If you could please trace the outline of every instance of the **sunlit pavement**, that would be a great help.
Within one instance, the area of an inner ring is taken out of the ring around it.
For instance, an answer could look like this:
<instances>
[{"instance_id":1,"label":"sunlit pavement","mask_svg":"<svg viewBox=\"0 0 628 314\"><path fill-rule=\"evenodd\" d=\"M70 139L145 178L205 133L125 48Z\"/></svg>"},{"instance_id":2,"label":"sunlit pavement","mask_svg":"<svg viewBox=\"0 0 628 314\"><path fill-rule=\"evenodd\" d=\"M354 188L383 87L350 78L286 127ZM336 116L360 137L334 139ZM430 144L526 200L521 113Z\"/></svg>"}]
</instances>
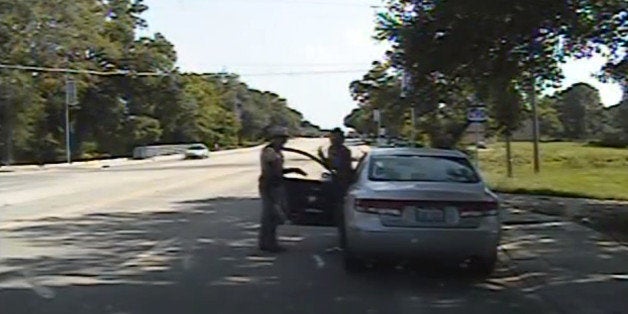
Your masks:
<instances>
[{"instance_id":1,"label":"sunlit pavement","mask_svg":"<svg viewBox=\"0 0 628 314\"><path fill-rule=\"evenodd\" d=\"M628 252L626 248L586 228L551 217L512 210L505 216L504 238L498 268L489 278L482 278L458 265L426 263L373 265L366 273L348 275L343 271L334 228L287 226L280 227L281 240L290 250L280 255L264 254L255 249L260 206L256 191L258 150L246 150L194 161L173 160L139 165L119 165L105 169L63 169L45 172L0 174L0 313L477 313L625 313L628 308L628 272ZM288 165L302 165L314 178L320 174L318 166L288 155ZM298 140L290 145L314 152L322 140Z\"/></svg>"}]
</instances>

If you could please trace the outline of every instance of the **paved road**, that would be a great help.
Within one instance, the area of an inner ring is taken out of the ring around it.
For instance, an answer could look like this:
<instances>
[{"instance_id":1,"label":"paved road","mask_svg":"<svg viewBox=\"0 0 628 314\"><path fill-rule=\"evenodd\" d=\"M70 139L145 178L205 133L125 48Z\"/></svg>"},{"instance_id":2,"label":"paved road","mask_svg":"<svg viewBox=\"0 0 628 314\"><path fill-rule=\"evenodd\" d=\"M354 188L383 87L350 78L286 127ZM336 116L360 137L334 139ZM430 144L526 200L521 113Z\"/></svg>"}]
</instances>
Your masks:
<instances>
[{"instance_id":1,"label":"paved road","mask_svg":"<svg viewBox=\"0 0 628 314\"><path fill-rule=\"evenodd\" d=\"M331 228L283 226L280 231L282 241L291 250L281 255L264 254L255 249L260 205L256 191L258 149L221 153L207 160L188 161L176 160L137 164L120 164L104 169L88 166L0 174L0 313L379 313L625 313L628 308L627 294L628 252L625 248L588 229L552 218L514 210L509 212L498 270L489 278L479 278L455 265L422 263L417 265L376 265L365 274L349 275L342 270L340 253L336 247L336 231ZM288 165L303 166L314 178L321 174L316 164L289 156ZM314 152L322 140L295 140L289 145Z\"/></svg>"}]
</instances>

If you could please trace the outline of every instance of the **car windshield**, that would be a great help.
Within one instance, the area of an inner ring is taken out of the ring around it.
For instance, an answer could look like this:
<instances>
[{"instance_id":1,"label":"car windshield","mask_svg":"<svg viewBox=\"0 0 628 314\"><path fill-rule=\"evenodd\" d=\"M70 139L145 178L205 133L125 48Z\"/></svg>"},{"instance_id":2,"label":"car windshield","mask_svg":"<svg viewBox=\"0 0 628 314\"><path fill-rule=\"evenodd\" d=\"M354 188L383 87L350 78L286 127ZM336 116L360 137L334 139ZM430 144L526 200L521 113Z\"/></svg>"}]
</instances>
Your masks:
<instances>
[{"instance_id":1,"label":"car windshield","mask_svg":"<svg viewBox=\"0 0 628 314\"><path fill-rule=\"evenodd\" d=\"M194 145L189 147L189 150L202 150L206 149L206 147L202 145Z\"/></svg>"},{"instance_id":2,"label":"car windshield","mask_svg":"<svg viewBox=\"0 0 628 314\"><path fill-rule=\"evenodd\" d=\"M381 156L373 157L369 171L369 180L374 181L414 181L476 183L480 180L477 174L473 169L467 159L455 157L433 156L405 155L393 155L391 156Z\"/></svg>"}]
</instances>

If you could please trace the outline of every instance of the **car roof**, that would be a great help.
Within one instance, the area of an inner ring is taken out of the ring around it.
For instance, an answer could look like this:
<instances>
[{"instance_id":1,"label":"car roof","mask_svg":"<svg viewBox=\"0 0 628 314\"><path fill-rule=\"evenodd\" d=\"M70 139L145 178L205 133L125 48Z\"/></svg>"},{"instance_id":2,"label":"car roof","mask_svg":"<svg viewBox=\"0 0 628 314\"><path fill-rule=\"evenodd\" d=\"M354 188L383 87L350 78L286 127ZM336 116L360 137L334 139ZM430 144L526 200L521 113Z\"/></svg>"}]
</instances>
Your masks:
<instances>
[{"instance_id":1,"label":"car roof","mask_svg":"<svg viewBox=\"0 0 628 314\"><path fill-rule=\"evenodd\" d=\"M395 147L393 148L373 148L370 153L371 156L382 156L405 155L428 156L453 157L467 158L468 156L461 152L456 150L446 149L423 148L401 147Z\"/></svg>"}]
</instances>

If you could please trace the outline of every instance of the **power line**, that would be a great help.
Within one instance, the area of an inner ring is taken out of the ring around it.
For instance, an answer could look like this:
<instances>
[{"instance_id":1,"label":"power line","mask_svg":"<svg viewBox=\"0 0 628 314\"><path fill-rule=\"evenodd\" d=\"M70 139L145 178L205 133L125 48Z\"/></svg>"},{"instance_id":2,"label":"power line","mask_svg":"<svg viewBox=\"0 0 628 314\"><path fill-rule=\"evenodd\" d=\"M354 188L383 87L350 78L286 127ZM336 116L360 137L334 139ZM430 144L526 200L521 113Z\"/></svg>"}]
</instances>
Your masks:
<instances>
[{"instance_id":1,"label":"power line","mask_svg":"<svg viewBox=\"0 0 628 314\"><path fill-rule=\"evenodd\" d=\"M368 71L368 69L355 69L353 70L340 70L318 71L313 71L291 72L286 72L264 73L240 74L240 76L249 76L247 77L256 76L281 76L304 75L309 75L332 74L336 74L359 73L364 73Z\"/></svg>"},{"instance_id":2,"label":"power line","mask_svg":"<svg viewBox=\"0 0 628 314\"><path fill-rule=\"evenodd\" d=\"M32 66L20 65L0 64L0 69L18 70L36 72L60 73L69 74L86 74L100 76L166 76L170 74L161 72L135 72L127 70L104 71L88 70L81 69L59 68L46 67Z\"/></svg>"},{"instance_id":3,"label":"power line","mask_svg":"<svg viewBox=\"0 0 628 314\"><path fill-rule=\"evenodd\" d=\"M231 3L235 1L251 3L274 3L294 5L302 5L304 4L313 5L344 6L370 8L374 9L383 7L380 5L368 4L355 2L339 1L313 0L215 0L211 2L229 2Z\"/></svg>"},{"instance_id":4,"label":"power line","mask_svg":"<svg viewBox=\"0 0 628 314\"><path fill-rule=\"evenodd\" d=\"M22 71L54 73L73 74L83 74L101 76L136 76L140 77L155 76L168 76L174 73L162 72L137 72L125 70L105 71L87 70L81 69L59 68L32 66L20 65L0 64L0 69L18 70ZM311 71L276 72L267 72L240 74L234 73L240 76L246 76L250 77L259 76L285 76L308 75L336 74L357 73L363 73L369 70L367 69L349 69L345 70L333 70Z\"/></svg>"},{"instance_id":5,"label":"power line","mask_svg":"<svg viewBox=\"0 0 628 314\"><path fill-rule=\"evenodd\" d=\"M278 63L274 64L270 63L266 64L262 63L238 64L233 65L231 63L228 68L285 68L289 67L294 68L320 67L343 66L351 66L370 65L373 61L366 61L362 62L354 62L322 63ZM217 63L215 66L218 67ZM224 66L223 64L219 66Z\"/></svg>"}]
</instances>

